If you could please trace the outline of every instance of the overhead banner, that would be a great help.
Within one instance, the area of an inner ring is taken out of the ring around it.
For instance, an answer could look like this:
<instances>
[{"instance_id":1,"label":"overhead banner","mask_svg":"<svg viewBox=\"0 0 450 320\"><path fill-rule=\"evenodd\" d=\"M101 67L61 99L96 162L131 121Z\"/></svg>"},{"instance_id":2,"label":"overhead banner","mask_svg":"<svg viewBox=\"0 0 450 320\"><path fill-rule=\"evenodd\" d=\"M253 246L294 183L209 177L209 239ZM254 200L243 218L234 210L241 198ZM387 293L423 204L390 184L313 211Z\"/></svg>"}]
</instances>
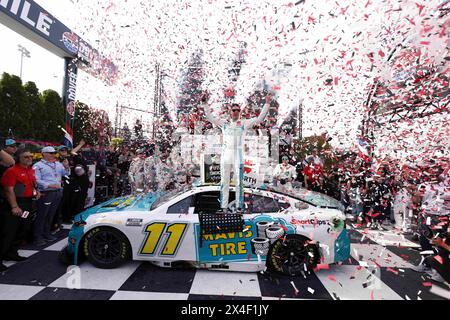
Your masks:
<instances>
[{"instance_id":1,"label":"overhead banner","mask_svg":"<svg viewBox=\"0 0 450 320\"><path fill-rule=\"evenodd\" d=\"M37 35L60 50L51 50L58 54L63 57L79 58L77 59L83 63L79 66L86 72L110 84L114 84L117 78L118 70L111 60L101 54L75 33L32 0L0 0L0 12L6 15L13 20L1 19L0 20L15 31L23 34L23 28L18 28L17 23L29 30L33 35ZM34 38L26 34L25 36L29 38Z\"/></svg>"},{"instance_id":2,"label":"overhead banner","mask_svg":"<svg viewBox=\"0 0 450 320\"><path fill-rule=\"evenodd\" d=\"M77 69L76 59L66 58L65 61L65 73L63 95L63 103L66 111L65 114L65 131L64 144L70 148L73 148L73 128L75 112L76 87L77 81L78 67Z\"/></svg>"}]
</instances>

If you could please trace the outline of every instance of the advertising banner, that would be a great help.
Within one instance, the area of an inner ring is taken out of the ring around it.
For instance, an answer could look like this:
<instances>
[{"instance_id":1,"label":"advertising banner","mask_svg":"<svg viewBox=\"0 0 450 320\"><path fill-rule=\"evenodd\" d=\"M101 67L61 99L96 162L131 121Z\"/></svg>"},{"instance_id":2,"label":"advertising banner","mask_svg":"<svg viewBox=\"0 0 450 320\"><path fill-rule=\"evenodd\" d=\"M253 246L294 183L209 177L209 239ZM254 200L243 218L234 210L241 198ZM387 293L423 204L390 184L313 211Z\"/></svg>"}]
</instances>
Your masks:
<instances>
[{"instance_id":1,"label":"advertising banner","mask_svg":"<svg viewBox=\"0 0 450 320\"><path fill-rule=\"evenodd\" d=\"M77 69L76 59L66 58L65 61L66 66L65 68L66 72L65 73L63 93L63 103L66 111L65 114L65 131L64 144L70 148L73 148L73 127L75 112L75 106L76 90L78 67Z\"/></svg>"},{"instance_id":2,"label":"advertising banner","mask_svg":"<svg viewBox=\"0 0 450 320\"><path fill-rule=\"evenodd\" d=\"M118 69L108 58L103 56L95 49L39 5L35 2L31 0L0 0L0 15L5 14L14 21L40 37L64 52L64 57L69 57L76 58L83 63L79 64L83 70L96 77L110 84L114 84L117 77ZM17 28L14 28L14 24L6 23L7 26L18 32Z\"/></svg>"}]
</instances>

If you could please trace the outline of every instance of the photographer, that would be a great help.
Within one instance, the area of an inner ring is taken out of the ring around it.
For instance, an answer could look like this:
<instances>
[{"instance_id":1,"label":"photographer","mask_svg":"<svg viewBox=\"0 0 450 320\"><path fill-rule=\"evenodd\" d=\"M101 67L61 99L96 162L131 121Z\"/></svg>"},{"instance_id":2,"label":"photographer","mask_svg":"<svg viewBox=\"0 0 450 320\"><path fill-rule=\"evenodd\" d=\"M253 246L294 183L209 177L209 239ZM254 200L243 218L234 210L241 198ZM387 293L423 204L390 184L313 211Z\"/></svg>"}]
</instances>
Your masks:
<instances>
[{"instance_id":1,"label":"photographer","mask_svg":"<svg viewBox=\"0 0 450 320\"><path fill-rule=\"evenodd\" d=\"M449 205L450 195L450 187L447 179L442 175L438 175L436 179L432 179L435 183L423 186L422 191L418 193L421 206L421 210L418 216L419 234L419 240L422 252L433 250L433 246L437 249L438 255L427 257L423 263L412 269L418 272L429 272L434 280L438 281L442 280L441 277L448 281L449 279L449 242L450 238L448 234L449 228L449 221L450 209Z\"/></svg>"},{"instance_id":2,"label":"photographer","mask_svg":"<svg viewBox=\"0 0 450 320\"><path fill-rule=\"evenodd\" d=\"M292 188L292 184L291 183L296 177L296 170L294 166L289 164L289 160L288 156L284 155L282 158L282 163L277 165L275 169L273 174L276 181L277 185L279 184L282 188L287 188L291 189Z\"/></svg>"},{"instance_id":3,"label":"photographer","mask_svg":"<svg viewBox=\"0 0 450 320\"><path fill-rule=\"evenodd\" d=\"M62 164L66 159L69 164L71 175L63 177L63 195L57 219L54 223L57 230L62 222L70 223L74 216L84 209L90 182L89 183L88 170L86 161L82 155L78 153L85 144L83 138L78 145L69 154L69 148L66 146L61 146L58 148L59 160Z\"/></svg>"},{"instance_id":4,"label":"photographer","mask_svg":"<svg viewBox=\"0 0 450 320\"><path fill-rule=\"evenodd\" d=\"M2 260L17 261L23 261L27 259L18 255L18 248L21 240L25 239L31 228L32 216L34 209L33 200L38 199L40 196L37 186L34 169L32 167L32 155L29 150L23 149L17 152L17 163L6 171L1 179L1 183L4 189L4 194L6 202L0 210L2 218L2 222L0 230L0 271L6 270L6 267L2 264Z\"/></svg>"}]
</instances>

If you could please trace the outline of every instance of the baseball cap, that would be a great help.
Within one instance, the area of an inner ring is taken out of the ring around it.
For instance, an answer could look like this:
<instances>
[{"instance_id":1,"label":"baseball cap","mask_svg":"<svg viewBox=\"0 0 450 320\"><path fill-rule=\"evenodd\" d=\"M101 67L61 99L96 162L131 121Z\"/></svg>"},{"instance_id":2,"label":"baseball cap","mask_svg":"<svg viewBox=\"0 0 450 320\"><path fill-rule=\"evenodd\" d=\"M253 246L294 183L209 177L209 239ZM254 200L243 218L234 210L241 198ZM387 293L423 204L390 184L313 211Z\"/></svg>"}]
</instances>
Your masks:
<instances>
[{"instance_id":1,"label":"baseball cap","mask_svg":"<svg viewBox=\"0 0 450 320\"><path fill-rule=\"evenodd\" d=\"M70 148L66 147L68 146L62 145L58 147L58 151L63 150L67 150Z\"/></svg>"},{"instance_id":2,"label":"baseball cap","mask_svg":"<svg viewBox=\"0 0 450 320\"><path fill-rule=\"evenodd\" d=\"M12 139L6 139L5 143L5 147L12 146L13 146L17 145L16 141Z\"/></svg>"},{"instance_id":3,"label":"baseball cap","mask_svg":"<svg viewBox=\"0 0 450 320\"><path fill-rule=\"evenodd\" d=\"M41 153L56 153L56 151L54 147L48 146L46 147L44 147L41 151Z\"/></svg>"}]
</instances>

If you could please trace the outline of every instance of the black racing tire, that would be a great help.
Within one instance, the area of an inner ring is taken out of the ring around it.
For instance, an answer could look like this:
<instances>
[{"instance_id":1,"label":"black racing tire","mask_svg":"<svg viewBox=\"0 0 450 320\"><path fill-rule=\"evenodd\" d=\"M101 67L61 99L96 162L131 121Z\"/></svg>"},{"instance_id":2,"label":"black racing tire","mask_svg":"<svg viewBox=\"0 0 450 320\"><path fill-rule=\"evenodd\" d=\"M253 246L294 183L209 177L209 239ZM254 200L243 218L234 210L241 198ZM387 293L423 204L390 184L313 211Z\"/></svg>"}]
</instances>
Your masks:
<instances>
[{"instance_id":1,"label":"black racing tire","mask_svg":"<svg viewBox=\"0 0 450 320\"><path fill-rule=\"evenodd\" d=\"M305 265L307 270L311 270L315 268L320 259L319 251L316 246L307 244L308 239L299 235L290 234L283 238L276 240L270 247L267 258L267 265L269 270L281 273L290 276L298 276L305 272Z\"/></svg>"},{"instance_id":2,"label":"black racing tire","mask_svg":"<svg viewBox=\"0 0 450 320\"><path fill-rule=\"evenodd\" d=\"M131 255L131 247L127 238L123 233L116 229L108 227L96 227L88 232L85 237L83 243L83 252L90 263L99 268L106 269L112 269L120 266L130 259Z\"/></svg>"}]
</instances>

